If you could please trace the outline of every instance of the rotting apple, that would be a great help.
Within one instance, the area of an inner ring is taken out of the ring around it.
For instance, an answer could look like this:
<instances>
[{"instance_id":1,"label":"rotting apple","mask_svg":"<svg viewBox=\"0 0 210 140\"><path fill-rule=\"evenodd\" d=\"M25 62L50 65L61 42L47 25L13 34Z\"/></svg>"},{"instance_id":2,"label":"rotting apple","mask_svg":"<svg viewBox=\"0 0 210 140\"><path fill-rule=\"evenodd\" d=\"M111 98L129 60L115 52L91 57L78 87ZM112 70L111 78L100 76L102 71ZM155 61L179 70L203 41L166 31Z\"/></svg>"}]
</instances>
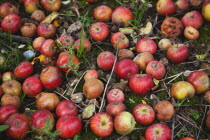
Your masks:
<instances>
[{"instance_id":1,"label":"rotting apple","mask_svg":"<svg viewBox=\"0 0 210 140\"><path fill-rule=\"evenodd\" d=\"M4 123L8 118L9 116L13 114L18 113L18 108L16 106L12 105L3 105L5 106L1 106L0 109L0 124L4 124Z\"/></svg>"},{"instance_id":2,"label":"rotting apple","mask_svg":"<svg viewBox=\"0 0 210 140\"><path fill-rule=\"evenodd\" d=\"M112 116L113 117L114 117L118 114L126 110L126 106L121 102L113 102L109 103L106 107L106 113Z\"/></svg>"},{"instance_id":3,"label":"rotting apple","mask_svg":"<svg viewBox=\"0 0 210 140\"><path fill-rule=\"evenodd\" d=\"M135 58L133 60L138 66L141 71L145 71L146 67L148 64L150 62L154 60L154 58L152 54L148 52L145 52L137 54Z\"/></svg>"},{"instance_id":4,"label":"rotting apple","mask_svg":"<svg viewBox=\"0 0 210 140\"><path fill-rule=\"evenodd\" d=\"M176 6L176 13L181 13L187 11L189 8L189 1L187 0L177 0L175 4Z\"/></svg>"},{"instance_id":5,"label":"rotting apple","mask_svg":"<svg viewBox=\"0 0 210 140\"><path fill-rule=\"evenodd\" d=\"M19 79L25 79L30 76L34 73L34 68L32 64L28 61L24 61L20 63L14 70L14 76Z\"/></svg>"},{"instance_id":6,"label":"rotting apple","mask_svg":"<svg viewBox=\"0 0 210 140\"><path fill-rule=\"evenodd\" d=\"M38 37L34 39L32 45L35 50L38 51L40 50L42 44L46 39L43 37Z\"/></svg>"},{"instance_id":7,"label":"rotting apple","mask_svg":"<svg viewBox=\"0 0 210 140\"><path fill-rule=\"evenodd\" d=\"M128 48L129 44L129 39L121 32L116 32L118 33L114 33L111 37L111 42L114 48L117 49L117 48L120 49L124 49Z\"/></svg>"},{"instance_id":8,"label":"rotting apple","mask_svg":"<svg viewBox=\"0 0 210 140\"><path fill-rule=\"evenodd\" d=\"M120 49L118 53L118 60L127 59L133 59L135 56L133 52L134 51L132 51L128 49Z\"/></svg>"},{"instance_id":9,"label":"rotting apple","mask_svg":"<svg viewBox=\"0 0 210 140\"><path fill-rule=\"evenodd\" d=\"M112 52L108 51L104 51L100 53L99 53L97 57L97 63L98 67L102 69L103 70L108 71L112 69L116 58L114 54Z\"/></svg>"},{"instance_id":10,"label":"rotting apple","mask_svg":"<svg viewBox=\"0 0 210 140\"><path fill-rule=\"evenodd\" d=\"M22 90L20 82L19 82L16 80L11 79L13 80L8 80L2 83L1 87L4 94L11 94L19 96L20 95Z\"/></svg>"},{"instance_id":11,"label":"rotting apple","mask_svg":"<svg viewBox=\"0 0 210 140\"><path fill-rule=\"evenodd\" d=\"M62 101L57 105L56 110L56 115L59 117L61 117L67 114L72 115L73 115L77 116L78 112L78 108L77 108L76 104L69 100L64 100Z\"/></svg>"},{"instance_id":12,"label":"rotting apple","mask_svg":"<svg viewBox=\"0 0 210 140\"><path fill-rule=\"evenodd\" d=\"M137 52L139 53L146 52L150 52L152 54L156 53L157 49L157 45L156 44L152 39L148 38L143 38L141 39L137 42L137 43L135 47Z\"/></svg>"},{"instance_id":13,"label":"rotting apple","mask_svg":"<svg viewBox=\"0 0 210 140\"><path fill-rule=\"evenodd\" d=\"M175 13L176 11L176 7L174 2L172 1L174 0L158 0L158 1L156 5L156 9L159 14L163 16L169 16Z\"/></svg>"},{"instance_id":14,"label":"rotting apple","mask_svg":"<svg viewBox=\"0 0 210 140\"><path fill-rule=\"evenodd\" d=\"M17 107L18 109L21 105L21 100L19 96L11 94L4 94L1 98L1 104L2 106L7 105L13 105Z\"/></svg>"},{"instance_id":15,"label":"rotting apple","mask_svg":"<svg viewBox=\"0 0 210 140\"><path fill-rule=\"evenodd\" d=\"M60 50L65 50L67 48L71 48L73 46L74 42L74 38L72 36L66 35L62 35L56 40L57 46L58 46Z\"/></svg>"},{"instance_id":16,"label":"rotting apple","mask_svg":"<svg viewBox=\"0 0 210 140\"><path fill-rule=\"evenodd\" d=\"M110 21L112 13L113 12L111 8L105 5L103 5L96 7L94 10L93 14L93 18L99 21L106 22Z\"/></svg>"},{"instance_id":17,"label":"rotting apple","mask_svg":"<svg viewBox=\"0 0 210 140\"><path fill-rule=\"evenodd\" d=\"M28 37L32 37L36 35L37 26L35 24L31 23L26 23L21 27L21 31L22 35Z\"/></svg>"},{"instance_id":18,"label":"rotting apple","mask_svg":"<svg viewBox=\"0 0 210 140\"><path fill-rule=\"evenodd\" d=\"M46 16L45 17L45 13L41 10L37 10L33 12L31 16L31 18L38 22L40 22L44 20Z\"/></svg>"},{"instance_id":19,"label":"rotting apple","mask_svg":"<svg viewBox=\"0 0 210 140\"><path fill-rule=\"evenodd\" d=\"M43 41L43 44L42 42L39 52L40 50L40 53L50 57L54 56L56 52L57 48L55 41L51 39L45 39L47 40Z\"/></svg>"},{"instance_id":20,"label":"rotting apple","mask_svg":"<svg viewBox=\"0 0 210 140\"><path fill-rule=\"evenodd\" d=\"M123 90L117 89L114 89L110 90L107 94L107 99L109 103L114 102L124 102L124 97L125 99L124 94L122 91Z\"/></svg>"},{"instance_id":21,"label":"rotting apple","mask_svg":"<svg viewBox=\"0 0 210 140\"><path fill-rule=\"evenodd\" d=\"M150 74L152 76L156 79L160 79L164 77L166 72L166 68L165 67L162 63L163 62L152 60L154 61L149 62L146 68L146 74Z\"/></svg>"},{"instance_id":22,"label":"rotting apple","mask_svg":"<svg viewBox=\"0 0 210 140\"><path fill-rule=\"evenodd\" d=\"M199 31L195 28L191 26L187 26L189 27L185 27L184 31L184 35L187 39L192 40L197 40L199 36Z\"/></svg>"},{"instance_id":23,"label":"rotting apple","mask_svg":"<svg viewBox=\"0 0 210 140\"><path fill-rule=\"evenodd\" d=\"M19 14L19 10L16 8L18 7L16 7L10 3L6 2L7 3L2 3L0 6L0 17L4 18L6 16L10 14L17 14L18 15Z\"/></svg>"},{"instance_id":24,"label":"rotting apple","mask_svg":"<svg viewBox=\"0 0 210 140\"><path fill-rule=\"evenodd\" d=\"M159 49L164 50L166 50L172 46L172 42L168 39L166 38L161 39L158 43L158 45Z\"/></svg>"},{"instance_id":25,"label":"rotting apple","mask_svg":"<svg viewBox=\"0 0 210 140\"><path fill-rule=\"evenodd\" d=\"M37 34L42 37L47 38L47 39L50 38L54 37L56 33L56 28L53 24L49 23L40 23L37 28Z\"/></svg>"},{"instance_id":26,"label":"rotting apple","mask_svg":"<svg viewBox=\"0 0 210 140\"><path fill-rule=\"evenodd\" d=\"M97 22L93 24L90 28L90 35L93 40L98 41L102 41L104 40L108 37L109 33L109 29L107 25L105 23L101 22Z\"/></svg>"},{"instance_id":27,"label":"rotting apple","mask_svg":"<svg viewBox=\"0 0 210 140\"><path fill-rule=\"evenodd\" d=\"M1 77L2 78L2 82L4 82L8 80L11 80L15 78L13 73L11 72L4 72Z\"/></svg>"},{"instance_id":28,"label":"rotting apple","mask_svg":"<svg viewBox=\"0 0 210 140\"><path fill-rule=\"evenodd\" d=\"M41 0L41 4L45 10L49 12L58 11L60 9L61 5L61 0Z\"/></svg>"},{"instance_id":29,"label":"rotting apple","mask_svg":"<svg viewBox=\"0 0 210 140\"><path fill-rule=\"evenodd\" d=\"M91 78L98 78L99 76L99 75L98 71L94 70L88 70L86 74L84 76L84 80L86 81Z\"/></svg>"}]
</instances>

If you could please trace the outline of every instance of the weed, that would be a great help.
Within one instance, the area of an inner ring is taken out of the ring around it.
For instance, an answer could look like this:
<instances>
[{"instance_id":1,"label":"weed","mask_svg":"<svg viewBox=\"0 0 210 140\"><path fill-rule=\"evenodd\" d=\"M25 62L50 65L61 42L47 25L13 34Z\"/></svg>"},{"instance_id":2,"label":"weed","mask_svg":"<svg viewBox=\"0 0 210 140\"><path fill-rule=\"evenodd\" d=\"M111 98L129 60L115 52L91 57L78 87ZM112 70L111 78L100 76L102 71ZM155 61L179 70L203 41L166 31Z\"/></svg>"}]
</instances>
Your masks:
<instances>
[{"instance_id":1,"label":"weed","mask_svg":"<svg viewBox=\"0 0 210 140\"><path fill-rule=\"evenodd\" d=\"M191 109L190 110L190 116L191 116L193 120L198 121L202 115L202 114L199 113L194 111Z\"/></svg>"},{"instance_id":2,"label":"weed","mask_svg":"<svg viewBox=\"0 0 210 140\"><path fill-rule=\"evenodd\" d=\"M1 132L7 129L8 128L10 127L7 125L0 125L0 132Z\"/></svg>"}]
</instances>

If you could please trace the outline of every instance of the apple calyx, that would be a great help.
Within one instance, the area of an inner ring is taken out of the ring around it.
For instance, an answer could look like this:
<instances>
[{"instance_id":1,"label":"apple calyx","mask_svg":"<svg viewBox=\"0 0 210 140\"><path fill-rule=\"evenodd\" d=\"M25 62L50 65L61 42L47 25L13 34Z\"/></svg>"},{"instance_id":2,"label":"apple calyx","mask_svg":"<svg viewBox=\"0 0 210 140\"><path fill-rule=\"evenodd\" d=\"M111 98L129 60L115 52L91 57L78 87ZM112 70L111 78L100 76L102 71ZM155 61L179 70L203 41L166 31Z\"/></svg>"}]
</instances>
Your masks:
<instances>
[{"instance_id":1,"label":"apple calyx","mask_svg":"<svg viewBox=\"0 0 210 140\"><path fill-rule=\"evenodd\" d=\"M159 128L154 128L153 133L155 137L156 138L161 137L163 133L163 129L158 127Z\"/></svg>"}]
</instances>

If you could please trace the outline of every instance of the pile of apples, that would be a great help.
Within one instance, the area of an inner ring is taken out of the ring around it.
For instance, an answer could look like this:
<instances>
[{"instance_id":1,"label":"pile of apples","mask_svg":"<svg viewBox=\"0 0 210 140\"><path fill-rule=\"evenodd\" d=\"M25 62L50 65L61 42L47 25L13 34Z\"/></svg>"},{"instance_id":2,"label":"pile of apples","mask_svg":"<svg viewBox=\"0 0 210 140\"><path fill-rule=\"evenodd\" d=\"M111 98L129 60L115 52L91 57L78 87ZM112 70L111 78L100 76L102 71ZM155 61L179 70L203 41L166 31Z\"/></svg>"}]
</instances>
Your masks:
<instances>
[{"instance_id":1,"label":"pile of apples","mask_svg":"<svg viewBox=\"0 0 210 140\"><path fill-rule=\"evenodd\" d=\"M24 61L17 66L13 72L6 72L1 74L2 83L0 87L1 106L0 109L0 123L10 126L5 132L8 136L14 139L21 139L27 136L27 133L31 130L38 135L43 135L55 128L59 132L59 136L63 138L72 138L81 132L82 128L82 121L78 116L79 110L77 104L70 100L60 100L59 96L51 91L64 84L64 74L72 75L74 70L79 70L81 64L75 54L82 45L88 54L92 46L88 38L80 38L76 39L69 35L61 35L55 39L56 33L56 26L51 23L43 22L45 18L45 13L39 9L39 2L47 12L59 11L61 4L61 0L22 0L18 1L24 4L26 12L30 14L32 19L39 23L38 26L33 23L25 23L22 27L22 21L17 8L13 5L9 3L4 3L0 5L1 29L5 32L15 34L20 32L24 36L34 38L32 45L35 51L40 53L44 59L49 58L56 57L56 62L43 68L39 74L34 73L34 67L32 63L28 61ZM146 37L139 39L135 45L134 51L130 51L130 43L129 38L124 33L117 31L111 34L110 41L113 47L119 53L116 55L109 51L104 51L98 54L96 63L99 69L108 72L113 70L115 76L119 79L123 79L128 81L127 85L132 93L142 95L147 94L155 88L154 78L158 80L163 79L166 73L166 68L162 61L155 60L154 56L158 49L166 50L166 55L170 62L177 64L183 62L189 58L189 46L181 43L177 44L173 44L170 39L176 37L183 35L190 40L196 40L199 36L199 31L205 20L210 22L210 0L205 0L200 2L193 0L179 0L175 3L171 0L159 0L156 5L156 9L159 15L166 16L161 25L160 30L164 38L160 39L157 44L152 38ZM154 108L147 104L139 104L134 107L132 111L126 109L124 93L119 89L115 88L106 92L106 108L101 112L95 113L90 119L90 127L94 134L101 137L106 137L111 135L114 130L121 135L126 135L132 133L136 123L141 125L148 126L145 132L145 139L148 140L158 139L162 140L164 139L168 140L172 139L172 131L164 122L171 120L176 111L174 107L170 101L164 100L157 103ZM120 6L113 10L104 4L95 8L93 12L93 17L96 22L91 25L89 32L90 38L95 41L105 41L110 35L110 29L107 23L111 21L117 26L121 27L130 26L129 20L134 20L133 12L128 8ZM207 73L203 71L193 71L187 77L187 81L180 81L173 84L170 90L170 95L176 100L181 100L192 97L196 94L206 93L205 98L206 102L210 103L210 92L206 92L209 89L210 82ZM84 77L83 93L87 100L96 99L102 96L105 89L104 82L100 80L98 71L94 70L88 70ZM18 111L21 105L20 95L23 91L27 97L36 98L36 106L37 110L28 117ZM169 17L176 13L181 13L187 12L181 19L174 17ZM210 116L209 112L206 121L206 125L210 130ZM188 12L189 8L200 9L202 6L202 14L197 10ZM71 55L67 48L72 48L76 51ZM179 140L192 140L194 139L185 137ZM97 0L86 0L91 3L97 2ZM152 124L156 118L160 123ZM69 65L69 61L73 61L74 65Z\"/></svg>"}]
</instances>

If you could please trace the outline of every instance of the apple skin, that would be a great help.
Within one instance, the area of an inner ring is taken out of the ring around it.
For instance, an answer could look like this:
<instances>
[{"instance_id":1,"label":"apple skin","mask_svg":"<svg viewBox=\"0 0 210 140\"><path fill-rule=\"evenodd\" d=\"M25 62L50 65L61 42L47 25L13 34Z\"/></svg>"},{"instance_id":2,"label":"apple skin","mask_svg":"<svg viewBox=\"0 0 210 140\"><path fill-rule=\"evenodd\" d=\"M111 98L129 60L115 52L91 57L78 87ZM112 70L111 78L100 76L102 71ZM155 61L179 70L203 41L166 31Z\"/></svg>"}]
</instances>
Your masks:
<instances>
[{"instance_id":1,"label":"apple skin","mask_svg":"<svg viewBox=\"0 0 210 140\"><path fill-rule=\"evenodd\" d=\"M18 9L16 8L18 7L16 7L10 3L6 2L8 3L2 3L0 6L0 17L3 18L10 14L17 14L18 16L19 12Z\"/></svg>"},{"instance_id":2,"label":"apple skin","mask_svg":"<svg viewBox=\"0 0 210 140\"><path fill-rule=\"evenodd\" d=\"M101 52L99 55L98 53L97 59L97 63L98 67L102 69L103 70L108 71L112 69L116 58L114 54L112 52L108 51L105 51Z\"/></svg>"},{"instance_id":3,"label":"apple skin","mask_svg":"<svg viewBox=\"0 0 210 140\"><path fill-rule=\"evenodd\" d=\"M60 9L61 5L61 0L41 0L41 3L44 9L49 12L58 11Z\"/></svg>"},{"instance_id":4,"label":"apple skin","mask_svg":"<svg viewBox=\"0 0 210 140\"><path fill-rule=\"evenodd\" d=\"M7 93L9 94L4 94L1 98L1 104L2 106L9 105L13 105L17 107L18 109L21 105L21 100L19 96L11 94Z\"/></svg>"},{"instance_id":5,"label":"apple skin","mask_svg":"<svg viewBox=\"0 0 210 140\"><path fill-rule=\"evenodd\" d=\"M22 35L28 37L32 37L36 35L37 26L35 24L31 23L26 23L21 27L21 31Z\"/></svg>"},{"instance_id":6,"label":"apple skin","mask_svg":"<svg viewBox=\"0 0 210 140\"><path fill-rule=\"evenodd\" d=\"M159 0L156 5L156 9L159 14L163 16L169 16L175 13L176 12L176 8L175 3L171 0Z\"/></svg>"},{"instance_id":7,"label":"apple skin","mask_svg":"<svg viewBox=\"0 0 210 140\"><path fill-rule=\"evenodd\" d=\"M195 88L194 90L193 84L192 86L189 82L184 81L180 81L175 83L174 83L171 88L170 91L171 96L177 100L181 100L189 97L189 98L194 96L195 92Z\"/></svg>"},{"instance_id":8,"label":"apple skin","mask_svg":"<svg viewBox=\"0 0 210 140\"><path fill-rule=\"evenodd\" d=\"M109 33L109 29L107 25L105 23L101 22L97 22L93 24L90 28L90 34L91 38L95 41L102 41L106 39L108 37Z\"/></svg>"},{"instance_id":9,"label":"apple skin","mask_svg":"<svg viewBox=\"0 0 210 140\"><path fill-rule=\"evenodd\" d=\"M91 78L96 78L96 80L99 76L99 75L98 71L94 70L88 70L84 77L85 82L86 81Z\"/></svg>"},{"instance_id":10,"label":"apple skin","mask_svg":"<svg viewBox=\"0 0 210 140\"><path fill-rule=\"evenodd\" d=\"M41 10L37 10L35 11L31 14L31 18L38 22L39 22L43 21L46 17L44 12Z\"/></svg>"},{"instance_id":11,"label":"apple skin","mask_svg":"<svg viewBox=\"0 0 210 140\"><path fill-rule=\"evenodd\" d=\"M41 51L40 50L42 44L46 39L43 37L38 37L35 39L34 40L32 44L33 48L37 51Z\"/></svg>"},{"instance_id":12,"label":"apple skin","mask_svg":"<svg viewBox=\"0 0 210 140\"><path fill-rule=\"evenodd\" d=\"M154 61L156 60L149 62L146 68L146 74L150 74L152 76L156 79L162 79L164 76L166 72L165 66L159 61Z\"/></svg>"},{"instance_id":13,"label":"apple skin","mask_svg":"<svg viewBox=\"0 0 210 140\"><path fill-rule=\"evenodd\" d=\"M210 105L210 91L207 91L204 96L205 101L209 103Z\"/></svg>"},{"instance_id":14,"label":"apple skin","mask_svg":"<svg viewBox=\"0 0 210 140\"><path fill-rule=\"evenodd\" d=\"M194 71L192 72L191 72L188 76L186 81L192 84L195 89L196 94L200 94L206 91L209 87L210 81L209 83L209 78L206 72L202 71Z\"/></svg>"},{"instance_id":15,"label":"apple skin","mask_svg":"<svg viewBox=\"0 0 210 140\"><path fill-rule=\"evenodd\" d=\"M55 48L57 48L56 45L55 41L51 39L46 39L42 44L40 50L39 50L41 54L43 54L47 56L51 57L55 55L57 49Z\"/></svg>"},{"instance_id":16,"label":"apple skin","mask_svg":"<svg viewBox=\"0 0 210 140\"><path fill-rule=\"evenodd\" d=\"M128 79L133 75L137 74L139 72L139 68L138 67L136 63L135 65L135 62L129 59L125 59L121 60L116 63L115 70L114 69L115 75L119 78L124 79Z\"/></svg>"},{"instance_id":17,"label":"apple skin","mask_svg":"<svg viewBox=\"0 0 210 140\"><path fill-rule=\"evenodd\" d=\"M60 137L65 138L72 138L79 133L82 129L82 121L77 117L73 115L65 115L61 117L60 117L57 122L56 125L56 129L58 132L62 132L59 135Z\"/></svg>"},{"instance_id":18,"label":"apple skin","mask_svg":"<svg viewBox=\"0 0 210 140\"><path fill-rule=\"evenodd\" d=\"M9 127L10 128L6 129L6 133L10 138L15 139L22 139L26 136L30 129L29 118L24 114L22 114L16 113L12 115L6 120L5 125L8 125Z\"/></svg>"},{"instance_id":19,"label":"apple skin","mask_svg":"<svg viewBox=\"0 0 210 140\"><path fill-rule=\"evenodd\" d=\"M90 3L94 3L98 1L99 0L86 0L86 2Z\"/></svg>"},{"instance_id":20,"label":"apple skin","mask_svg":"<svg viewBox=\"0 0 210 140\"><path fill-rule=\"evenodd\" d=\"M109 103L114 102L122 102L120 103L124 102L124 92L123 94L122 90L118 89L114 89L110 90L107 94L107 99Z\"/></svg>"},{"instance_id":21,"label":"apple skin","mask_svg":"<svg viewBox=\"0 0 210 140\"><path fill-rule=\"evenodd\" d=\"M109 7L105 5L103 5L96 7L94 10L93 14L93 18L99 21L106 22L110 21L112 14L113 10Z\"/></svg>"},{"instance_id":22,"label":"apple skin","mask_svg":"<svg viewBox=\"0 0 210 140\"><path fill-rule=\"evenodd\" d=\"M6 18L5 16L1 22L1 27L4 32L15 34L16 33L19 31L22 25L22 21L20 17L16 14L10 14L6 16Z\"/></svg>"},{"instance_id":23,"label":"apple skin","mask_svg":"<svg viewBox=\"0 0 210 140\"><path fill-rule=\"evenodd\" d=\"M24 93L28 96L30 97L34 97L40 93L42 91L43 87L41 80L37 77L33 76L32 77L28 77L27 80L26 78L22 85L22 89L23 93Z\"/></svg>"},{"instance_id":24,"label":"apple skin","mask_svg":"<svg viewBox=\"0 0 210 140\"><path fill-rule=\"evenodd\" d=\"M145 71L146 69L146 65L147 67L148 63L154 60L154 58L152 54L148 52L142 52L144 53L140 53L137 55L136 56L133 60L138 66L141 71Z\"/></svg>"},{"instance_id":25,"label":"apple skin","mask_svg":"<svg viewBox=\"0 0 210 140\"><path fill-rule=\"evenodd\" d=\"M120 113L115 116L114 121L114 127L117 133L122 134L120 135L125 135L130 134L133 130L135 126L135 122L136 123L134 118L132 114L130 112L124 111Z\"/></svg>"},{"instance_id":26,"label":"apple skin","mask_svg":"<svg viewBox=\"0 0 210 140\"><path fill-rule=\"evenodd\" d=\"M73 46L74 42L74 38L72 36L66 35L61 35L56 41L57 45L61 51L62 50L65 49L61 47L70 48ZM57 43L58 40L59 43Z\"/></svg>"},{"instance_id":27,"label":"apple skin","mask_svg":"<svg viewBox=\"0 0 210 140\"><path fill-rule=\"evenodd\" d=\"M11 72L4 72L1 77L2 78L2 82L6 82L4 81L15 79L14 74Z\"/></svg>"},{"instance_id":28,"label":"apple skin","mask_svg":"<svg viewBox=\"0 0 210 140\"><path fill-rule=\"evenodd\" d=\"M168 39L166 38L161 39L158 43L158 45L159 49L164 50L166 50L172 46L172 42Z\"/></svg>"},{"instance_id":29,"label":"apple skin","mask_svg":"<svg viewBox=\"0 0 210 140\"><path fill-rule=\"evenodd\" d=\"M193 138L189 137L185 137L180 139L178 140L196 140Z\"/></svg>"},{"instance_id":30,"label":"apple skin","mask_svg":"<svg viewBox=\"0 0 210 140\"><path fill-rule=\"evenodd\" d=\"M32 64L28 61L24 61L20 63L14 70L14 76L19 79L25 79L30 76L34 73L34 68Z\"/></svg>"},{"instance_id":31,"label":"apple skin","mask_svg":"<svg viewBox=\"0 0 210 140\"><path fill-rule=\"evenodd\" d=\"M129 25L129 20L133 20L134 19L133 14L133 12L129 9L125 7L119 7L115 8L112 14L112 23L113 21L116 25L120 25L127 26Z\"/></svg>"},{"instance_id":32,"label":"apple skin","mask_svg":"<svg viewBox=\"0 0 210 140\"><path fill-rule=\"evenodd\" d=\"M112 116L113 117L114 117L121 112L125 111L126 109L126 107L123 103L119 102L113 102L109 103L106 107L106 113Z\"/></svg>"},{"instance_id":33,"label":"apple skin","mask_svg":"<svg viewBox=\"0 0 210 140\"><path fill-rule=\"evenodd\" d=\"M62 101L57 105L56 110L56 115L59 117L61 117L67 114L71 115L75 115L75 117L78 113L78 109L76 105L72 101L68 100L64 100Z\"/></svg>"},{"instance_id":34,"label":"apple skin","mask_svg":"<svg viewBox=\"0 0 210 140\"><path fill-rule=\"evenodd\" d=\"M151 54L155 54L157 50L157 46L155 42L151 39L147 38L142 38L144 39L140 39L137 43L135 47L137 52L139 53L146 52L150 52Z\"/></svg>"},{"instance_id":35,"label":"apple skin","mask_svg":"<svg viewBox=\"0 0 210 140\"><path fill-rule=\"evenodd\" d=\"M112 126L114 126L112 117L104 112L100 112L98 113L97 113L93 116L91 117L90 122L90 127L93 133L98 136L102 137L106 137L112 134L114 129L114 127Z\"/></svg>"},{"instance_id":36,"label":"apple skin","mask_svg":"<svg viewBox=\"0 0 210 140\"><path fill-rule=\"evenodd\" d=\"M90 41L86 38L82 39L77 39L74 43L74 49L77 51L79 51L79 49L83 49L87 52L91 50L92 45Z\"/></svg>"},{"instance_id":37,"label":"apple skin","mask_svg":"<svg viewBox=\"0 0 210 140\"><path fill-rule=\"evenodd\" d=\"M39 9L39 0L24 0L24 4L26 12L30 14L31 14L35 11Z\"/></svg>"},{"instance_id":38,"label":"apple skin","mask_svg":"<svg viewBox=\"0 0 210 140\"><path fill-rule=\"evenodd\" d=\"M43 85L46 89L52 90L59 86L63 83L63 75L61 71L56 67L53 66L49 66L45 68L41 71L40 75L40 79Z\"/></svg>"},{"instance_id":39,"label":"apple skin","mask_svg":"<svg viewBox=\"0 0 210 140\"><path fill-rule=\"evenodd\" d=\"M173 62L178 63L184 62L188 57L189 55L189 50L187 46L183 44L175 44L171 46L167 51L167 58Z\"/></svg>"},{"instance_id":40,"label":"apple skin","mask_svg":"<svg viewBox=\"0 0 210 140\"><path fill-rule=\"evenodd\" d=\"M189 27L185 27L184 31L184 35L187 39L192 40L197 40L199 36L199 31L195 28L191 26L187 26Z\"/></svg>"},{"instance_id":41,"label":"apple skin","mask_svg":"<svg viewBox=\"0 0 210 140\"><path fill-rule=\"evenodd\" d=\"M172 134L171 129L166 125L161 123L158 123L154 124L150 126L146 129L145 136L146 140L171 140L172 138Z\"/></svg>"},{"instance_id":42,"label":"apple skin","mask_svg":"<svg viewBox=\"0 0 210 140\"><path fill-rule=\"evenodd\" d=\"M40 23L37 28L37 33L38 35L47 39L52 38L55 36L56 32L56 28L53 24L49 23Z\"/></svg>"},{"instance_id":43,"label":"apple skin","mask_svg":"<svg viewBox=\"0 0 210 140\"><path fill-rule=\"evenodd\" d=\"M49 111L45 109L40 109L42 110L38 110L33 113L30 117L30 121L31 127L34 132L39 135L42 135L46 133L51 131L54 127L55 124L55 120L53 114ZM40 131L36 130L38 129L42 131Z\"/></svg>"},{"instance_id":44,"label":"apple skin","mask_svg":"<svg viewBox=\"0 0 210 140\"><path fill-rule=\"evenodd\" d=\"M209 1L205 3L202 8L202 14L205 20L210 21L210 11L209 13L210 9L210 1Z\"/></svg>"},{"instance_id":45,"label":"apple skin","mask_svg":"<svg viewBox=\"0 0 210 140\"><path fill-rule=\"evenodd\" d=\"M116 32L118 33L114 33L111 37L111 42L114 48L117 49L117 48L120 49L124 49L128 48L129 44L129 39L121 32Z\"/></svg>"},{"instance_id":46,"label":"apple skin","mask_svg":"<svg viewBox=\"0 0 210 140\"><path fill-rule=\"evenodd\" d=\"M181 13L187 11L189 8L189 1L187 0L178 0L178 2L177 0L175 4L176 6L176 13Z\"/></svg>"},{"instance_id":47,"label":"apple skin","mask_svg":"<svg viewBox=\"0 0 210 140\"><path fill-rule=\"evenodd\" d=\"M137 105L133 108L133 109L132 113L134 117L136 122L141 125L146 125L150 124L154 121L155 117L155 113L153 109L150 105L144 104L139 104Z\"/></svg>"},{"instance_id":48,"label":"apple skin","mask_svg":"<svg viewBox=\"0 0 210 140\"><path fill-rule=\"evenodd\" d=\"M11 94L19 96L20 95L22 90L21 85L18 81L11 79L13 80L8 80L2 83L1 87L4 94Z\"/></svg>"},{"instance_id":49,"label":"apple skin","mask_svg":"<svg viewBox=\"0 0 210 140\"><path fill-rule=\"evenodd\" d=\"M4 123L8 118L9 116L13 114L18 113L18 110L16 106L12 105L3 105L5 106L1 106L0 109L0 124L4 124Z\"/></svg>"},{"instance_id":50,"label":"apple skin","mask_svg":"<svg viewBox=\"0 0 210 140\"><path fill-rule=\"evenodd\" d=\"M154 87L154 83L151 75L147 74L134 74L136 75L132 75L129 80L128 83L129 87L131 90L133 92L137 94L143 95L141 94L146 94Z\"/></svg>"},{"instance_id":51,"label":"apple skin","mask_svg":"<svg viewBox=\"0 0 210 140\"><path fill-rule=\"evenodd\" d=\"M196 11L192 11L187 13L182 17L182 18L181 20L184 26L186 27L191 26L197 29L198 29L202 26L204 21L203 18L202 14L200 12Z\"/></svg>"}]
</instances>

